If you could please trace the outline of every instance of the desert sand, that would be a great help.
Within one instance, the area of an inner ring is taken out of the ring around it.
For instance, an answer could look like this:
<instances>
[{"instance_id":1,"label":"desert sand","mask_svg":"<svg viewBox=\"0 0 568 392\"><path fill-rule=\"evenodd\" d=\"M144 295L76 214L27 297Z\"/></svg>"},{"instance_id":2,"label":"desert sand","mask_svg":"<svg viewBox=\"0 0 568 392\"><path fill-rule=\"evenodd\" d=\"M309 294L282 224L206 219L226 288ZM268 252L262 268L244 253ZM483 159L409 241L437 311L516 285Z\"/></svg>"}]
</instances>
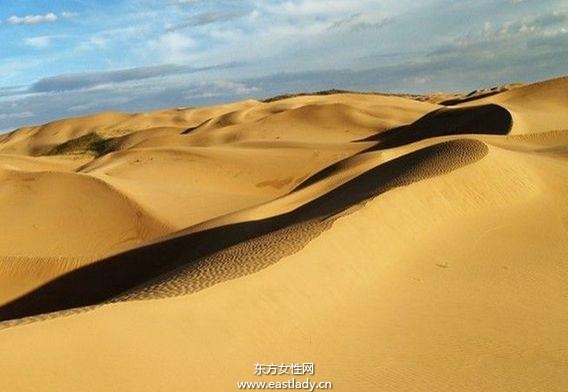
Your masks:
<instances>
[{"instance_id":1,"label":"desert sand","mask_svg":"<svg viewBox=\"0 0 568 392\"><path fill-rule=\"evenodd\" d=\"M232 391L243 381L286 381L292 376L255 376L254 364L314 362L313 381L330 381L338 391L532 391L565 392L568 388L568 79L564 77L538 83L477 90L464 96L437 94L420 99L376 94L305 95L264 102L252 100L203 108L179 108L146 113L105 113L23 128L0 137L0 289L0 391Z\"/></svg>"}]
</instances>

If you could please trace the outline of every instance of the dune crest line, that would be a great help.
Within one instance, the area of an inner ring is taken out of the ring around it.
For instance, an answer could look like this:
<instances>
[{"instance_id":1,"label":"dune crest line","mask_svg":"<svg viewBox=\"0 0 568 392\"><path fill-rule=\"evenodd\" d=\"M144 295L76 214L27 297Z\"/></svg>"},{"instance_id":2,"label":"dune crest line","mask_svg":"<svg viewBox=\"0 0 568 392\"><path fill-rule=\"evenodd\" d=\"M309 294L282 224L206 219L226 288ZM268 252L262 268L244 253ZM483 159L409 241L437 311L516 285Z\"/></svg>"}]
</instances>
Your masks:
<instances>
[{"instance_id":1,"label":"dune crest line","mask_svg":"<svg viewBox=\"0 0 568 392\"><path fill-rule=\"evenodd\" d=\"M401 156L370 170L291 212L257 221L237 223L179 237L134 249L77 269L58 278L12 302L0 307L0 321L96 304L113 298L148 281L186 265L185 269L176 272L157 283L152 283L156 293L187 293L264 268L298 248L298 240L288 233L286 228L303 232L302 238L307 241L325 229L330 223L328 219L355 205L395 187L402 186L434 176L440 175L481 159L487 152L487 147L480 141L464 139L439 143ZM121 298L128 299L158 297L163 294L153 294L153 289L141 287ZM256 248L259 252L258 256L243 260L242 256L247 253L247 247ZM270 247L273 242L283 244L282 248L274 252ZM286 244L287 237L293 239L296 247ZM241 242L243 248L237 248Z\"/></svg>"}]
</instances>

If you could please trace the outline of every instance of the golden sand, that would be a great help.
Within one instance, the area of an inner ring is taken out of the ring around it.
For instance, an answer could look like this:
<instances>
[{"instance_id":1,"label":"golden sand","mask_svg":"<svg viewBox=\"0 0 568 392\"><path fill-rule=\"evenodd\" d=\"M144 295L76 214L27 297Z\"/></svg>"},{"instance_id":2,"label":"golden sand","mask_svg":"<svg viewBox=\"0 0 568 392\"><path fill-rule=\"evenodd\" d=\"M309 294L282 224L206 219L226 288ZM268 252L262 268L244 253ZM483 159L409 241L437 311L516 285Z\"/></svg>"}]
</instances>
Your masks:
<instances>
[{"instance_id":1,"label":"golden sand","mask_svg":"<svg viewBox=\"0 0 568 392\"><path fill-rule=\"evenodd\" d=\"M174 109L142 114L106 113L20 129L0 137L0 219L4 224L0 244L0 391L232 391L239 381L285 381L291 376L254 376L254 363L314 362L313 381L330 381L339 391L528 391L565 392L568 384L568 77L548 81L455 99L449 107L438 97L427 102L392 96L352 94L295 97L271 102L248 101L203 108Z\"/></svg>"}]
</instances>

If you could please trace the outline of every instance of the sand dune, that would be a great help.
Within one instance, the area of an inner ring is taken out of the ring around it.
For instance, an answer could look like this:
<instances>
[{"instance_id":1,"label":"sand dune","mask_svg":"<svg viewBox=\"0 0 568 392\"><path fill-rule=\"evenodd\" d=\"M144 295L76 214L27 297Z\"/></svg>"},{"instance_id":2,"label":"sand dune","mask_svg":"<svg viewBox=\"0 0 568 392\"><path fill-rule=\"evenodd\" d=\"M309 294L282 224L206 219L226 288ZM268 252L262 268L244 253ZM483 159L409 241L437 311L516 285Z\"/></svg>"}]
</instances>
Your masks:
<instances>
[{"instance_id":1,"label":"sand dune","mask_svg":"<svg viewBox=\"0 0 568 392\"><path fill-rule=\"evenodd\" d=\"M12 354L0 357L0 389L77 391L236 390L236 381L260 381L253 373L255 363L315 362L314 381L333 381L334 389L354 391L565 391L568 386L568 267L568 114L568 77L539 83L479 90L463 97L433 97L429 102L394 96L343 94L300 96L268 102L248 101L206 108L181 108L142 114L102 114L20 129L0 139L0 218L9 224L0 239L0 347ZM262 381L288 380L290 376L277 376Z\"/></svg>"},{"instance_id":2,"label":"sand dune","mask_svg":"<svg viewBox=\"0 0 568 392\"><path fill-rule=\"evenodd\" d=\"M106 183L93 177L74 173L56 172L35 172L9 171L3 170L2 175L3 186L1 192L0 215L3 222L10 222L10 235L3 235L0 241L0 247L4 254L14 255L57 256L101 254L110 250L145 241L168 232L167 228L132 201ZM29 241L36 236L37 240Z\"/></svg>"},{"instance_id":3,"label":"sand dune","mask_svg":"<svg viewBox=\"0 0 568 392\"><path fill-rule=\"evenodd\" d=\"M0 167L4 168L3 206L0 213L4 219L17 221L0 241L0 256L46 258L75 256L92 261L124 249L232 212L264 203L288 193L306 178L328 166L368 148L372 143L347 143L372 134L376 130L411 121L432 109L432 105L394 97L346 95L322 98L304 97L266 104L253 100L207 108L184 108L137 114L102 114L53 122L45 125L18 130L4 137L0 145ZM62 272L56 265L50 273L48 263L41 263L46 282ZM46 197L46 188L58 190ZM95 189L104 188L94 200ZM36 221L40 222L39 228L30 229ZM30 236L35 237L29 250ZM12 297L20 291L5 296Z\"/></svg>"},{"instance_id":4,"label":"sand dune","mask_svg":"<svg viewBox=\"0 0 568 392\"><path fill-rule=\"evenodd\" d=\"M374 140L378 142L374 148L383 149L401 146L428 138L450 135L471 134L485 134L506 135L511 131L512 119L510 113L503 107L493 104L487 104L460 108L441 108L427 114L411 124L390 129L384 132L373 135L365 140Z\"/></svg>"},{"instance_id":5,"label":"sand dune","mask_svg":"<svg viewBox=\"0 0 568 392\"><path fill-rule=\"evenodd\" d=\"M565 130L568 119L568 113L565 109L568 104L568 77L563 77L558 79L537 83L516 88L497 95L467 104L479 104L487 102L492 102L502 106L510 112L513 118L513 123L512 134L533 134L557 130Z\"/></svg>"},{"instance_id":6,"label":"sand dune","mask_svg":"<svg viewBox=\"0 0 568 392\"><path fill-rule=\"evenodd\" d=\"M70 265L81 266L106 254L130 247L161 236L171 231L168 226L147 212L139 205L106 183L93 177L68 172L8 170L0 170L0 177L3 185L0 189L0 220L5 223L5 230L0 238L1 264L0 282L8 282L8 290L3 288L0 300L22 293L21 288L30 288L49 280L68 269L61 266L61 259L70 259ZM23 273L29 268L36 270L35 274ZM13 285L20 287L16 292L9 288ZM9 260L20 260L16 264Z\"/></svg>"}]
</instances>

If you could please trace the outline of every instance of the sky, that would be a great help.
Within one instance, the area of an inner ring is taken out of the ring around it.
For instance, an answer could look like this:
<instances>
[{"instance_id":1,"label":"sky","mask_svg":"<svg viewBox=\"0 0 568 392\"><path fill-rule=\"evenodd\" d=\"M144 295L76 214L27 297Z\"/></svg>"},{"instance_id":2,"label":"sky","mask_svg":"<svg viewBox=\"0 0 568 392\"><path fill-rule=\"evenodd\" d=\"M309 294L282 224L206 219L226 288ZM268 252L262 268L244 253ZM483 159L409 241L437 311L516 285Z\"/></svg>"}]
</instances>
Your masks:
<instances>
[{"instance_id":1,"label":"sky","mask_svg":"<svg viewBox=\"0 0 568 392\"><path fill-rule=\"evenodd\" d=\"M568 74L568 5L565 0L487 0L465 1L443 0L188 0L1 0L0 8L0 132L27 125L103 111L145 111L159 108L197 106L253 98L258 99L284 93L315 91L334 88L352 90L421 93L437 91L466 92L478 88L513 82L530 82Z\"/></svg>"}]
</instances>

